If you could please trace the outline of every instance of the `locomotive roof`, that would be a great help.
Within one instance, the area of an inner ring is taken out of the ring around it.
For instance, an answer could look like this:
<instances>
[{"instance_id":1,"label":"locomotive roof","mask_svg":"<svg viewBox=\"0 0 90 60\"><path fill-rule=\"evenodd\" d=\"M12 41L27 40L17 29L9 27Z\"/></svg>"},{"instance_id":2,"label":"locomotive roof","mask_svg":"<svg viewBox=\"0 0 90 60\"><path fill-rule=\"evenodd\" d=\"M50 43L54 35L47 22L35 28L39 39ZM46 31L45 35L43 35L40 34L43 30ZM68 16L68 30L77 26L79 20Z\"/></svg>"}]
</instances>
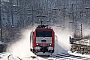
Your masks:
<instances>
[{"instance_id":1,"label":"locomotive roof","mask_svg":"<svg viewBox=\"0 0 90 60\"><path fill-rule=\"evenodd\" d=\"M37 29L38 28L45 28L49 26L47 25L38 25Z\"/></svg>"},{"instance_id":2,"label":"locomotive roof","mask_svg":"<svg viewBox=\"0 0 90 60\"><path fill-rule=\"evenodd\" d=\"M38 25L37 29L38 28L46 28L50 29L51 28L47 26L49 25Z\"/></svg>"},{"instance_id":3,"label":"locomotive roof","mask_svg":"<svg viewBox=\"0 0 90 60\"><path fill-rule=\"evenodd\" d=\"M52 30L50 26L49 28L48 25L37 25L39 26L35 29L48 29Z\"/></svg>"}]
</instances>

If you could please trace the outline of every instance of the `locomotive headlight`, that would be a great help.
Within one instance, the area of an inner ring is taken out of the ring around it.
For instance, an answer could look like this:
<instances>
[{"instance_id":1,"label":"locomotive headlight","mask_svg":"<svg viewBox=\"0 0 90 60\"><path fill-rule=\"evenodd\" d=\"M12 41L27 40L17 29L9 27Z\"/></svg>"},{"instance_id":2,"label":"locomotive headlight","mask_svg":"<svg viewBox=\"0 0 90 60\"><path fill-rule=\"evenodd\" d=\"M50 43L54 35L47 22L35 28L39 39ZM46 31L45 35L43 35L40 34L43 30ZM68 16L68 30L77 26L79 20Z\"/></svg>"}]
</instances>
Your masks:
<instances>
[{"instance_id":1,"label":"locomotive headlight","mask_svg":"<svg viewBox=\"0 0 90 60\"><path fill-rule=\"evenodd\" d=\"M49 44L50 46L52 45L50 44Z\"/></svg>"},{"instance_id":2,"label":"locomotive headlight","mask_svg":"<svg viewBox=\"0 0 90 60\"><path fill-rule=\"evenodd\" d=\"M40 44L35 44L38 45Z\"/></svg>"}]
</instances>

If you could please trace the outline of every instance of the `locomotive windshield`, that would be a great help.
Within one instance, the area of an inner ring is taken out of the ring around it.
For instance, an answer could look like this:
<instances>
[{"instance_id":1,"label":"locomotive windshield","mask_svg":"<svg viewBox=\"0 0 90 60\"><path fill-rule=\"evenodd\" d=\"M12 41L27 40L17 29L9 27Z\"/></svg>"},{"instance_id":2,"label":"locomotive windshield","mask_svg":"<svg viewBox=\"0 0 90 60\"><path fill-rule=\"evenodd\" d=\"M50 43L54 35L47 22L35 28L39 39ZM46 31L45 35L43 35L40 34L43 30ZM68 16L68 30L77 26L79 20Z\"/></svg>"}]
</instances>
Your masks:
<instances>
[{"instance_id":1,"label":"locomotive windshield","mask_svg":"<svg viewBox=\"0 0 90 60\"><path fill-rule=\"evenodd\" d=\"M36 31L36 37L52 37L52 31Z\"/></svg>"}]
</instances>

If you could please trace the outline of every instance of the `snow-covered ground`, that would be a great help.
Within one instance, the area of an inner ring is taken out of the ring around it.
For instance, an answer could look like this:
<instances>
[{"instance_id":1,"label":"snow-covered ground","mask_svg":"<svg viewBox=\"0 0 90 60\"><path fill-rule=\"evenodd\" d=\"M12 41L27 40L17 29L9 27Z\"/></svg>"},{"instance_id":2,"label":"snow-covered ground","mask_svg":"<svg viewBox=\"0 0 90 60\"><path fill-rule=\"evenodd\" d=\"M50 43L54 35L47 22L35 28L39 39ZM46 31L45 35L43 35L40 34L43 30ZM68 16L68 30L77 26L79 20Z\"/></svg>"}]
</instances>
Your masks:
<instances>
[{"instance_id":1,"label":"snow-covered ground","mask_svg":"<svg viewBox=\"0 0 90 60\"><path fill-rule=\"evenodd\" d=\"M73 60L82 60L87 59L85 60L90 60L89 56L90 56L90 55L80 55L82 54L73 53L69 52L70 47L69 40L69 35L72 35L70 34L72 33L67 30L63 30L59 28L55 27L52 28L55 30L56 39L55 44L55 51L51 57L43 57L37 56L30 51L30 42L29 44L30 38L30 32L34 29L36 28L34 27L29 29L24 29L20 32L22 33L20 39L16 40L16 42L13 42L15 43L9 45L7 49L7 52L0 53L0 60L68 60L72 59Z\"/></svg>"}]
</instances>

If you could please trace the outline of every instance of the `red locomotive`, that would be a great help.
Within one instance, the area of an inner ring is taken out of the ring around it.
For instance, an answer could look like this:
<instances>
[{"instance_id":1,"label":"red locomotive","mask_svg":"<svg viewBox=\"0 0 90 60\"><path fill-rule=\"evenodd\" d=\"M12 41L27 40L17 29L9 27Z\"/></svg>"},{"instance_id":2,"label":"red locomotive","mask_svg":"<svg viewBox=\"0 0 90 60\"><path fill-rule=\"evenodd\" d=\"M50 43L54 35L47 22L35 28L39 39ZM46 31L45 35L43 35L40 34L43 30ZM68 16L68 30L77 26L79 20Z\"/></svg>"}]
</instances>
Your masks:
<instances>
[{"instance_id":1,"label":"red locomotive","mask_svg":"<svg viewBox=\"0 0 90 60\"><path fill-rule=\"evenodd\" d=\"M55 37L55 34L53 30L53 29L50 28L46 25L39 25L32 33L31 31L30 40L30 50L34 53L43 52L43 53L47 52L50 53L54 53Z\"/></svg>"}]
</instances>

